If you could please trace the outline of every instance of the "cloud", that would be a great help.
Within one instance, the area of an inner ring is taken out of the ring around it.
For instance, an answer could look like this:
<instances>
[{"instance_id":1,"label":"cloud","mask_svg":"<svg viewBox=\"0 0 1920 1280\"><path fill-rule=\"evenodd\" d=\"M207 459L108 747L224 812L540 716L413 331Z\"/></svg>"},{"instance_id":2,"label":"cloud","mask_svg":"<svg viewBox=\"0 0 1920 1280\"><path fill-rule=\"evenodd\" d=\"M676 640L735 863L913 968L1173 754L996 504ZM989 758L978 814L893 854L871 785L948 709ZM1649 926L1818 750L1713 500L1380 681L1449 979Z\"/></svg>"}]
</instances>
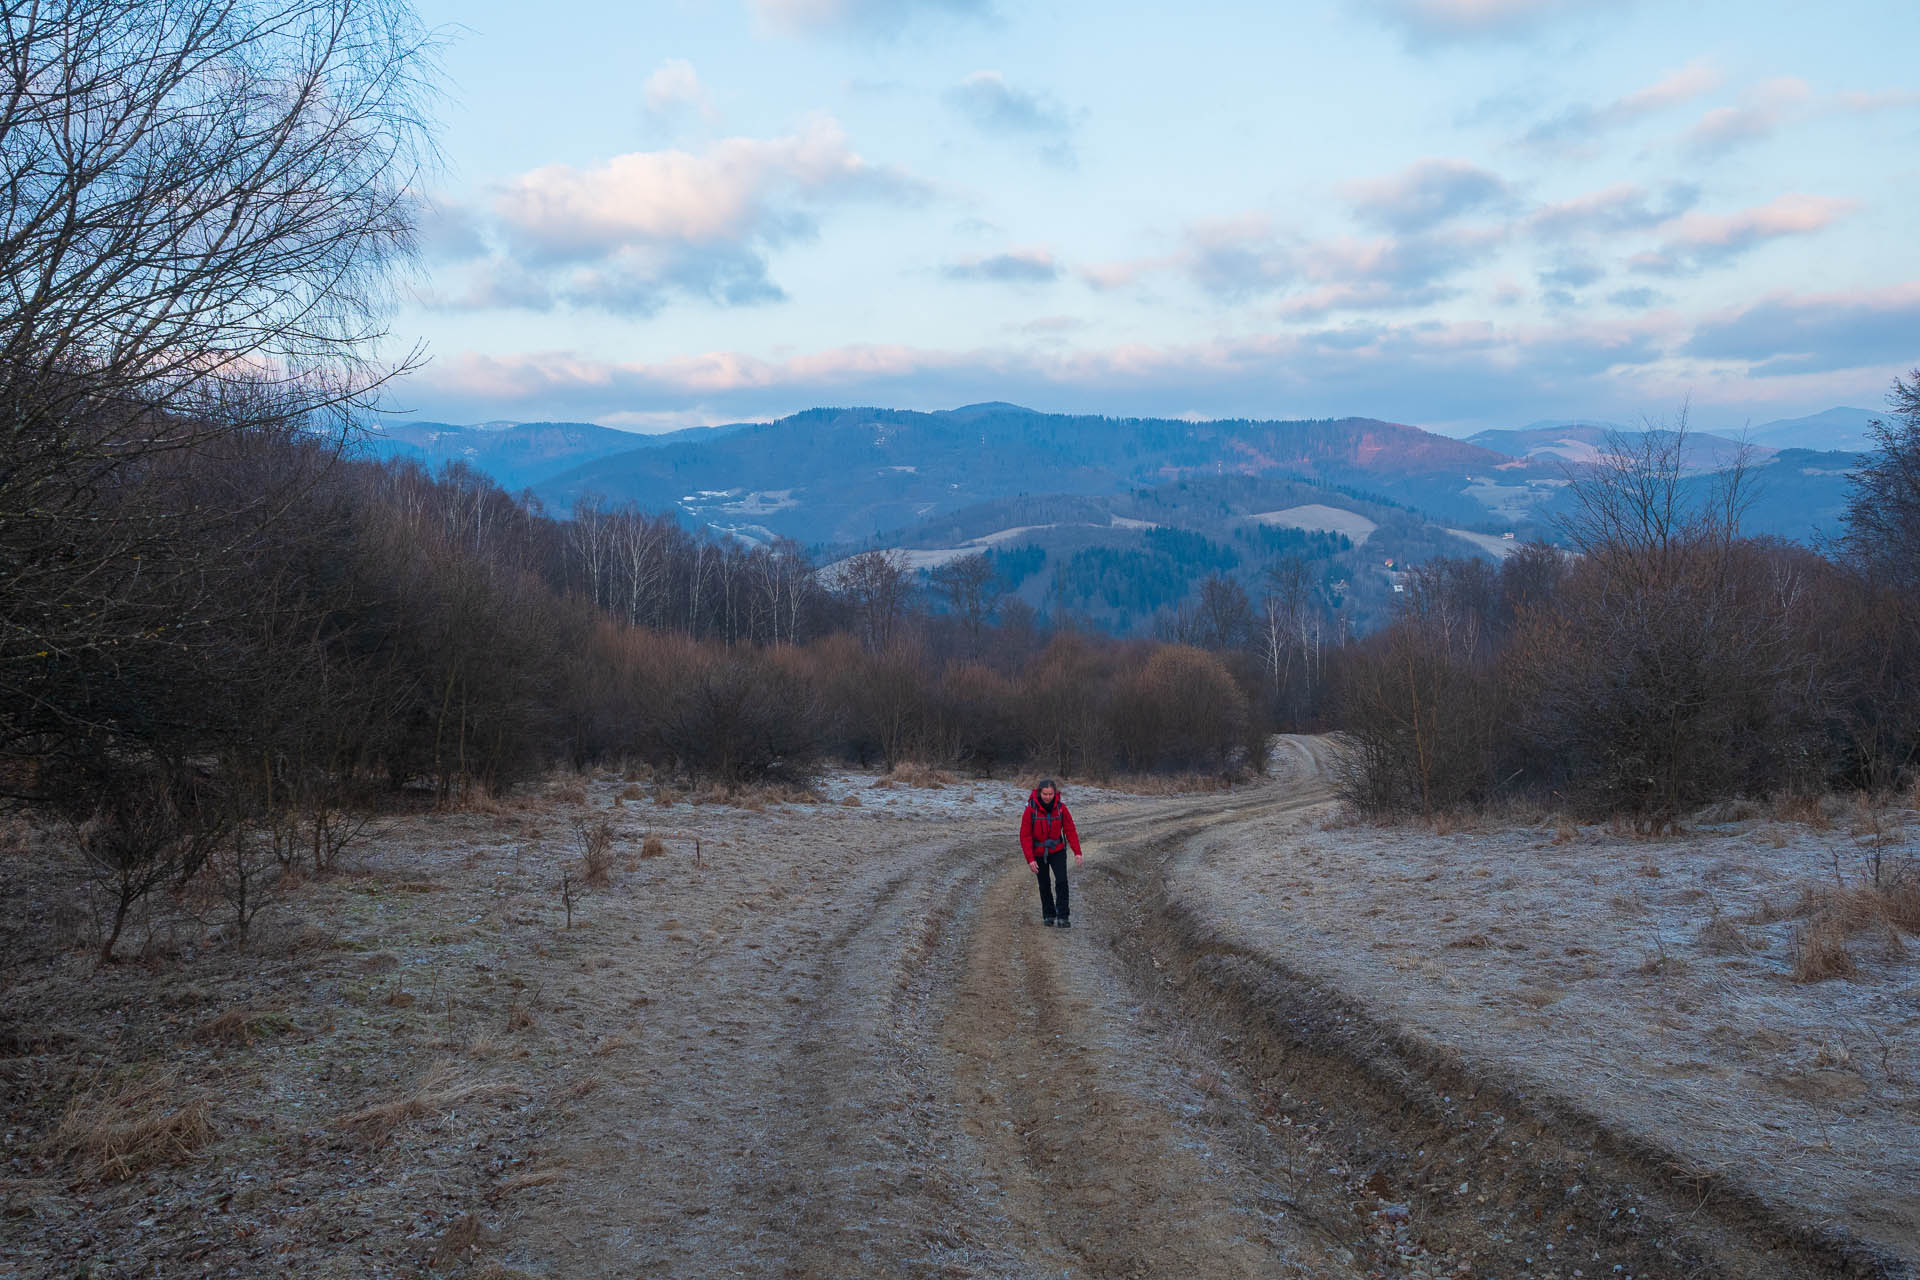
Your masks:
<instances>
[{"instance_id":1,"label":"cloud","mask_svg":"<svg viewBox=\"0 0 1920 1280\"><path fill-rule=\"evenodd\" d=\"M1806 113L1812 94L1805 81L1792 77L1781 77L1766 82L1747 91L1740 107L1720 107L1707 112L1682 138L1682 148L1695 159L1715 159L1740 146L1767 138L1788 122Z\"/></svg>"},{"instance_id":2,"label":"cloud","mask_svg":"<svg viewBox=\"0 0 1920 1280\"><path fill-rule=\"evenodd\" d=\"M1532 37L1554 21L1584 13L1615 13L1622 7L1618 0L1364 0L1364 7L1401 32L1410 46L1416 48L1489 40L1518 40Z\"/></svg>"},{"instance_id":3,"label":"cloud","mask_svg":"<svg viewBox=\"0 0 1920 1280\"><path fill-rule=\"evenodd\" d=\"M684 59L673 59L664 63L649 76L643 87L643 96L647 111L657 117L667 117L684 110L692 110L709 120L717 119L718 113L711 94L701 82L692 64Z\"/></svg>"},{"instance_id":4,"label":"cloud","mask_svg":"<svg viewBox=\"0 0 1920 1280\"><path fill-rule=\"evenodd\" d=\"M508 356L462 355L436 364L412 383L423 412L454 420L497 418L641 419L699 409L712 421L779 415L819 404L880 404L930 409L994 398L1086 412L1274 417L1371 414L1412 422L1548 417L1551 404L1578 400L1587 412L1634 412L1654 400L1640 385L1669 353L1669 329L1640 321L1582 321L1539 328L1500 328L1488 323L1349 323L1298 332L1169 345L1124 344L1088 349L1032 340L1023 346L943 350L884 344L835 347L774 361L727 350L651 362L602 361L560 351Z\"/></svg>"},{"instance_id":5,"label":"cloud","mask_svg":"<svg viewBox=\"0 0 1920 1280\"><path fill-rule=\"evenodd\" d=\"M1606 274L1604 270L1583 256L1571 256L1560 260L1552 266L1538 271L1538 280L1543 286L1560 289L1576 289L1588 286L1603 278Z\"/></svg>"},{"instance_id":6,"label":"cloud","mask_svg":"<svg viewBox=\"0 0 1920 1280\"><path fill-rule=\"evenodd\" d=\"M1535 125L1521 138L1524 144L1537 147L1556 146L1584 141L1608 130L1622 127L1659 111L1690 100L1719 86L1722 76L1709 62L1696 60L1649 85L1602 105L1577 104Z\"/></svg>"},{"instance_id":7,"label":"cloud","mask_svg":"<svg viewBox=\"0 0 1920 1280\"><path fill-rule=\"evenodd\" d=\"M1687 214L1671 222L1659 249L1630 258L1630 266L1643 273L1662 276L1688 275L1708 267L1725 263L1772 239L1818 233L1861 205L1858 200L1787 193L1766 205L1728 215Z\"/></svg>"},{"instance_id":8,"label":"cloud","mask_svg":"<svg viewBox=\"0 0 1920 1280\"><path fill-rule=\"evenodd\" d=\"M749 0L749 7L756 17L771 28L797 34L817 34L844 31L893 36L921 18L983 18L993 13L989 0Z\"/></svg>"},{"instance_id":9,"label":"cloud","mask_svg":"<svg viewBox=\"0 0 1920 1280\"><path fill-rule=\"evenodd\" d=\"M943 268L943 274L952 279L1012 283L1044 283L1056 280L1062 272L1051 253L1043 249L1016 249L996 254L962 259Z\"/></svg>"},{"instance_id":10,"label":"cloud","mask_svg":"<svg viewBox=\"0 0 1920 1280\"><path fill-rule=\"evenodd\" d=\"M1643 310L1659 304L1667 300L1665 296L1650 288L1642 286L1613 291L1607 295L1607 301L1616 306L1632 309Z\"/></svg>"},{"instance_id":11,"label":"cloud","mask_svg":"<svg viewBox=\"0 0 1920 1280\"><path fill-rule=\"evenodd\" d=\"M999 71L983 70L974 72L946 93L946 100L980 131L993 135L1030 137L1042 141L1042 156L1055 164L1071 165L1075 159L1071 144L1072 123L1067 109L1049 95L1013 87Z\"/></svg>"},{"instance_id":12,"label":"cloud","mask_svg":"<svg viewBox=\"0 0 1920 1280\"><path fill-rule=\"evenodd\" d=\"M1847 91L1836 96L1834 102L1840 109L1860 113L1903 109L1920 106L1920 91Z\"/></svg>"},{"instance_id":13,"label":"cloud","mask_svg":"<svg viewBox=\"0 0 1920 1280\"><path fill-rule=\"evenodd\" d=\"M1496 206L1510 200L1510 189L1504 179L1461 160L1427 159L1389 178L1343 183L1340 189L1362 221L1389 231L1404 233L1422 231L1459 216Z\"/></svg>"},{"instance_id":14,"label":"cloud","mask_svg":"<svg viewBox=\"0 0 1920 1280\"><path fill-rule=\"evenodd\" d=\"M1697 204L1699 188L1686 184L1669 185L1657 206L1648 190L1633 184L1619 184L1569 201L1541 206L1528 215L1527 228L1544 240L1560 240L1579 235L1604 235L1648 229L1669 222Z\"/></svg>"},{"instance_id":15,"label":"cloud","mask_svg":"<svg viewBox=\"0 0 1920 1280\"><path fill-rule=\"evenodd\" d=\"M478 219L472 210L458 203L428 199L421 202L422 213L417 228L420 250L429 261L452 262L468 261L485 255L488 248Z\"/></svg>"},{"instance_id":16,"label":"cloud","mask_svg":"<svg viewBox=\"0 0 1920 1280\"><path fill-rule=\"evenodd\" d=\"M1920 281L1868 293L1839 293L1805 296L1778 295L1701 324L1685 347L1686 353L1701 358L1742 363L1747 376L1772 377L1900 364L1914 359L1914 335L1920 332Z\"/></svg>"},{"instance_id":17,"label":"cloud","mask_svg":"<svg viewBox=\"0 0 1920 1280\"><path fill-rule=\"evenodd\" d=\"M1279 314L1291 318L1312 318L1335 312L1419 307L1456 295L1444 282L1484 261L1505 238L1500 229L1459 228L1402 236L1336 239L1312 242L1279 233L1264 215L1250 214L1232 218L1197 221L1186 227L1181 250L1165 256L1089 265L1080 269L1081 277L1098 290L1125 287L1152 273L1175 270L1208 295L1229 302L1283 293Z\"/></svg>"},{"instance_id":18,"label":"cloud","mask_svg":"<svg viewBox=\"0 0 1920 1280\"><path fill-rule=\"evenodd\" d=\"M1246 215L1235 218L1204 220L1190 224L1185 232L1186 251L1176 259L1194 284L1217 297L1235 300L1285 287L1302 279L1301 254L1276 236L1269 220L1262 215Z\"/></svg>"},{"instance_id":19,"label":"cloud","mask_svg":"<svg viewBox=\"0 0 1920 1280\"><path fill-rule=\"evenodd\" d=\"M619 155L590 170L555 164L523 174L495 190L488 232L500 251L471 269L464 286L434 300L443 308L514 307L540 310L563 304L627 314L652 315L678 295L730 306L778 301L786 296L769 275L768 253L815 233L820 210L856 201L913 202L925 195L924 185L898 169L871 164L852 150L837 123L820 117L792 136L772 139L729 138L697 154L678 149Z\"/></svg>"}]
</instances>

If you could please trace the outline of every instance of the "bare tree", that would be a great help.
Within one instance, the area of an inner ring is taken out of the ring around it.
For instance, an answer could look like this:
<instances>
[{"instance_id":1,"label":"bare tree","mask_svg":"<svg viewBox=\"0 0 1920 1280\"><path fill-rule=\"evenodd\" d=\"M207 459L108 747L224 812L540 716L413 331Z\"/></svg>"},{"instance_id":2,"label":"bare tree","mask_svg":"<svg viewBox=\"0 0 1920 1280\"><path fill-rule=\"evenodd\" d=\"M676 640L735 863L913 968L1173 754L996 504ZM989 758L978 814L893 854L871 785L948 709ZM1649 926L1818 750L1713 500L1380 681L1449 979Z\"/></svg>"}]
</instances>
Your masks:
<instances>
[{"instance_id":1,"label":"bare tree","mask_svg":"<svg viewBox=\"0 0 1920 1280\"><path fill-rule=\"evenodd\" d=\"M962 624L968 639L968 659L979 658L981 636L997 602L999 593L994 590L996 571L990 559L984 553L973 553L936 567L930 575L935 588L946 602L949 610Z\"/></svg>"},{"instance_id":2,"label":"bare tree","mask_svg":"<svg viewBox=\"0 0 1920 1280\"><path fill-rule=\"evenodd\" d=\"M1897 378L1888 397L1891 413L1871 426L1876 448L1853 474L1843 545L1850 558L1876 582L1894 589L1911 601L1920 600L1920 367L1912 371L1912 383Z\"/></svg>"},{"instance_id":3,"label":"bare tree","mask_svg":"<svg viewBox=\"0 0 1920 1280\"><path fill-rule=\"evenodd\" d=\"M863 641L870 652L884 652L892 646L898 625L905 611L911 589L911 582L904 555L897 551L872 550L855 555L837 566L837 588L849 600L861 625Z\"/></svg>"},{"instance_id":4,"label":"bare tree","mask_svg":"<svg viewBox=\"0 0 1920 1280\"><path fill-rule=\"evenodd\" d=\"M223 608L221 572L241 531L234 505L212 509L173 501L207 447L244 432L279 431L336 436L414 356L386 362L378 353L390 279L412 254L415 179L432 157L423 117L432 45L400 0L0 0L0 166L0 480L0 752L46 753L56 742L151 736L156 728L99 704L98 690L188 653L209 616ZM270 517L289 497L284 484L229 498L252 517Z\"/></svg>"}]
</instances>

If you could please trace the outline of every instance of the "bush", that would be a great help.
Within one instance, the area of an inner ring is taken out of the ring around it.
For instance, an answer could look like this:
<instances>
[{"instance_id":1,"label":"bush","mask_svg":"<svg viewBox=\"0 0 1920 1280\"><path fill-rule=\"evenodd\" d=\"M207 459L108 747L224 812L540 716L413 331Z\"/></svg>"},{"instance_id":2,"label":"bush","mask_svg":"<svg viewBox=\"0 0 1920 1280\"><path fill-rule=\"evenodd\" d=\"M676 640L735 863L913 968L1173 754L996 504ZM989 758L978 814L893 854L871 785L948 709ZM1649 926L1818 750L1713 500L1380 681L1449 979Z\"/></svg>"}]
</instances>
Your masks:
<instances>
[{"instance_id":1,"label":"bush","mask_svg":"<svg viewBox=\"0 0 1920 1280\"><path fill-rule=\"evenodd\" d=\"M698 777L728 783L774 780L804 785L811 782L817 768L822 736L816 691L793 671L754 654L704 655L668 701L661 727L662 740L688 771Z\"/></svg>"},{"instance_id":2,"label":"bush","mask_svg":"<svg viewBox=\"0 0 1920 1280\"><path fill-rule=\"evenodd\" d=\"M1140 668L1119 680L1107 709L1108 738L1115 763L1127 770L1226 769L1240 756L1248 733L1249 711L1247 699L1222 661L1213 654L1188 646L1165 646L1155 649Z\"/></svg>"},{"instance_id":3,"label":"bush","mask_svg":"<svg viewBox=\"0 0 1920 1280\"><path fill-rule=\"evenodd\" d=\"M1342 657L1333 674L1333 703L1343 735L1336 759L1336 788L1344 799L1371 814L1417 811L1423 814L1488 799L1494 787L1495 760L1501 748L1502 698L1498 674L1484 665L1473 665L1449 652L1446 635L1427 622L1409 614Z\"/></svg>"}]
</instances>

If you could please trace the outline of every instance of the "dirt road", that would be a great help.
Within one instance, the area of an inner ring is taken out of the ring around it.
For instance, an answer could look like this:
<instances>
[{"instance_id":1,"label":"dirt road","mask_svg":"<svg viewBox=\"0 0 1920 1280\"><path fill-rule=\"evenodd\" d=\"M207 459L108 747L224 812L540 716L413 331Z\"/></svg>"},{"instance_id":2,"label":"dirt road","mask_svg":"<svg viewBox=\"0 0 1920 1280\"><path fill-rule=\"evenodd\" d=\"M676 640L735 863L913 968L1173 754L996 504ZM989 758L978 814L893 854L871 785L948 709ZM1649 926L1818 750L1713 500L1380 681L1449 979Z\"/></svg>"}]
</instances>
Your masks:
<instances>
[{"instance_id":1,"label":"dirt road","mask_svg":"<svg viewBox=\"0 0 1920 1280\"><path fill-rule=\"evenodd\" d=\"M1645 1143L1626 1142L1563 1107L1471 1071L1433 1042L1384 1024L1276 956L1230 942L1167 890L1211 840L1328 801L1322 743L1291 739L1274 779L1225 793L1153 798L1070 790L1088 856L1073 879L1074 929L1046 929L1012 836L1021 791L1003 782L893 791L868 779L835 779L828 803L746 809L627 803L620 778L502 815L446 814L395 826L357 873L308 887L281 944L186 968L90 973L75 959L7 989L9 1015L41 1028L4 1065L24 1151L47 1151L75 1074L124 1057L139 1080L157 1071L208 1120L201 1147L125 1181L101 1180L52 1154L17 1160L2 1189L15 1275L150 1275L705 1277L1749 1277L1910 1275L1900 1264L1795 1224ZM574 823L594 814L614 821L627 854L611 884L569 897ZM646 833L667 838L668 857L635 856Z\"/></svg>"},{"instance_id":2,"label":"dirt road","mask_svg":"<svg viewBox=\"0 0 1920 1280\"><path fill-rule=\"evenodd\" d=\"M561 1275L951 1276L1736 1275L1900 1274L1835 1242L1800 1238L1738 1205L1706 1211L1687 1186L1659 1175L1659 1153L1610 1150L1602 1134L1567 1133L1492 1089L1473 1103L1474 1081L1362 1024L1331 995L1300 987L1266 958L1222 954L1191 923L1169 918L1156 889L1167 859L1209 829L1327 800L1318 743L1299 740L1289 780L1214 796L1115 800L1077 806L1089 857L1075 879L1075 929L1043 929L1029 876L1010 847L1006 820L958 823L935 845L855 850L802 885L746 884L738 913L716 920L637 1025L631 1045L602 1057L589 1117L554 1154L566 1190L502 1223L501 1262Z\"/></svg>"}]
</instances>

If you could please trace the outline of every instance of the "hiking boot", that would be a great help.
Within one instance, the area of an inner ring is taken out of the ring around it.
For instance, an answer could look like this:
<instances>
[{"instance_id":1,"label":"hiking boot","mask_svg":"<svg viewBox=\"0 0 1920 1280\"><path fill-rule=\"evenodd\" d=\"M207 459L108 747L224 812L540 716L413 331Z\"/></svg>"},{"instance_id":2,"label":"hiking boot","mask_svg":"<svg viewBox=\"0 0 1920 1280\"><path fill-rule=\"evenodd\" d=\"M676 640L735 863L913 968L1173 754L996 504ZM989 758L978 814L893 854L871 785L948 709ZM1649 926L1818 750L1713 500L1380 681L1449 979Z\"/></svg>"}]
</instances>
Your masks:
<instances>
[{"instance_id":1,"label":"hiking boot","mask_svg":"<svg viewBox=\"0 0 1920 1280\"><path fill-rule=\"evenodd\" d=\"M1070 919L1062 917L1055 922L1058 928L1071 928Z\"/></svg>"},{"instance_id":2,"label":"hiking boot","mask_svg":"<svg viewBox=\"0 0 1920 1280\"><path fill-rule=\"evenodd\" d=\"M1044 927L1056 927L1056 919L1052 916L1043 916L1042 923Z\"/></svg>"}]
</instances>

